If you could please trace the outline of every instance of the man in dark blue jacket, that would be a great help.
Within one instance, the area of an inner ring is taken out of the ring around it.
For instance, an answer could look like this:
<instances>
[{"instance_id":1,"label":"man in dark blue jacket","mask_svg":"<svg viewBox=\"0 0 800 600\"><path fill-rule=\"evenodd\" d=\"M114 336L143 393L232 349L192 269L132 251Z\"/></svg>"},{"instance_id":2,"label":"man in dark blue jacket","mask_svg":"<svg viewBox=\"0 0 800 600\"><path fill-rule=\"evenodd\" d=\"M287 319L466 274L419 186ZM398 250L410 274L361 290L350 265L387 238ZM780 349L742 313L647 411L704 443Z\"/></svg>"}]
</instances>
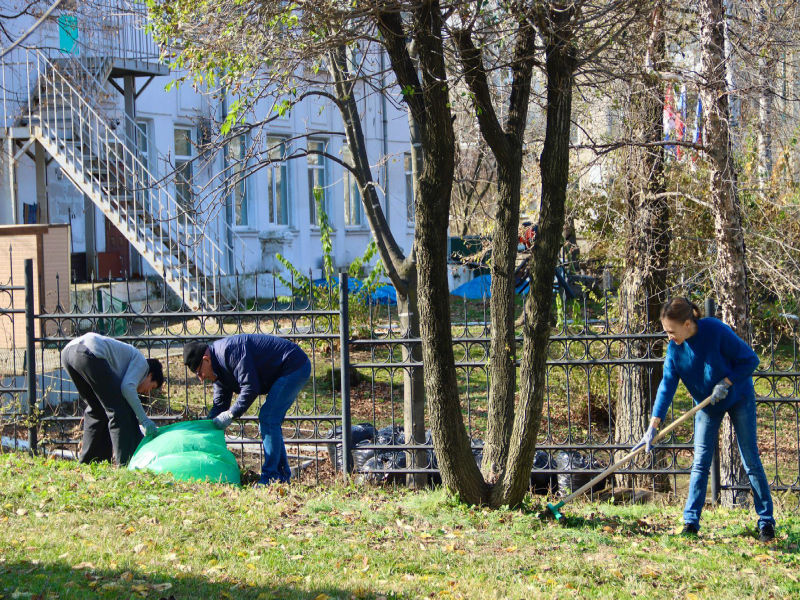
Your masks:
<instances>
[{"instance_id":1,"label":"man in dark blue jacket","mask_svg":"<svg viewBox=\"0 0 800 600\"><path fill-rule=\"evenodd\" d=\"M311 364L304 351L292 342L271 335L241 334L218 340L209 345L199 342L189 342L184 347L184 364L203 381L211 381L214 385L213 407L207 416L221 429L225 429L236 419L242 416L259 395L268 395L259 412L260 433L263 441L264 459L260 484L266 485L274 481L288 482L291 474L281 429L281 425L289 409L311 375ZM233 393L239 394L236 403L231 407Z\"/></svg>"}]
</instances>

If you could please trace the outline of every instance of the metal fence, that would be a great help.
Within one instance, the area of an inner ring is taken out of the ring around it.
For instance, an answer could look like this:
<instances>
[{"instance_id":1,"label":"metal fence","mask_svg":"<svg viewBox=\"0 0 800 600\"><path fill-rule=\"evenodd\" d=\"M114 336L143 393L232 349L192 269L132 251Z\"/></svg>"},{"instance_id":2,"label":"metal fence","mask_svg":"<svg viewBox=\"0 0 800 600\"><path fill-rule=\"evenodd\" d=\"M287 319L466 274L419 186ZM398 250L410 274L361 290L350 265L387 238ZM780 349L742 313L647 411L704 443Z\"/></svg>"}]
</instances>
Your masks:
<instances>
[{"instance_id":1,"label":"metal fence","mask_svg":"<svg viewBox=\"0 0 800 600\"><path fill-rule=\"evenodd\" d=\"M157 425L204 416L211 407L212 391L182 365L182 347L187 339L213 340L239 333L267 333L296 341L310 355L313 376L287 416L283 429L293 469L301 481L318 482L334 478L344 458L354 457L355 476L371 481L402 481L408 472L426 472L435 483L439 475L430 437L407 445L403 432L404 375L422 367L405 359L403 350L421 342L404 334L395 305L371 303L365 296L351 292L346 275L329 288L318 288L309 294L308 282L269 280L272 285L256 285L225 310L193 312L156 283L148 281L71 285L71 305L45 311L34 305L32 280L25 286L14 273L0 292L0 334L5 335L0 386L4 447L37 445L41 452L76 453L80 441L83 404L60 364L60 351L69 340L87 331L95 331L135 345L147 356L161 359L165 369L166 385L145 401L148 412ZM624 402L631 402L633 385L658 387L665 337L624 317L614 297L603 291L569 302L555 295L556 310L548 352L548 382L531 485L537 491L574 488L612 462L615 454L629 449L638 436L623 427ZM797 322L754 332L751 343L762 359L754 378L757 394L759 448L773 490L800 491L800 365ZM478 461L487 425L489 339L488 302L452 299L453 342L464 418ZM664 442L653 459L631 465L602 486L612 493L631 479L635 486L680 493L687 486L693 451L693 426L690 422ZM227 431L227 442L246 470L257 472L262 456L255 405ZM688 410L692 400L680 389L668 418ZM428 464L408 469L409 450L423 450ZM25 319L26 337L8 322ZM727 488L747 489L746 480Z\"/></svg>"}]
</instances>

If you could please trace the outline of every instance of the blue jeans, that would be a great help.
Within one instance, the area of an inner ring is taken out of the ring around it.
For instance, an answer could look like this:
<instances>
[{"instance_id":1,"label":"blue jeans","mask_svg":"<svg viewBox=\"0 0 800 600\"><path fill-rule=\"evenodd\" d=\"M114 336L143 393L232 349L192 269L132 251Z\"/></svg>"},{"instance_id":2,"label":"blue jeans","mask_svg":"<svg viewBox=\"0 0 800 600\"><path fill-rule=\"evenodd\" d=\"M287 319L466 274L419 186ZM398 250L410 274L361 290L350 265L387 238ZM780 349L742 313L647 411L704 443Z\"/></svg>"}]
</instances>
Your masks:
<instances>
[{"instance_id":1,"label":"blue jeans","mask_svg":"<svg viewBox=\"0 0 800 600\"><path fill-rule=\"evenodd\" d=\"M268 484L274 481L289 482L291 475L288 458L282 434L281 426L286 414L301 390L310 378L311 364L308 360L305 365L291 373L277 379L269 390L267 397L259 412L259 425L264 451L264 459L259 483Z\"/></svg>"},{"instance_id":2,"label":"blue jeans","mask_svg":"<svg viewBox=\"0 0 800 600\"><path fill-rule=\"evenodd\" d=\"M759 517L758 525L775 524L773 516L773 506L768 482L758 452L756 433L756 407L754 397L741 399L727 410L737 437L740 454L751 485L755 510ZM691 471L690 486L684 512L684 523L698 526L705 500L710 469L721 423L725 413L709 414L702 410L695 415L695 434L694 459Z\"/></svg>"}]
</instances>

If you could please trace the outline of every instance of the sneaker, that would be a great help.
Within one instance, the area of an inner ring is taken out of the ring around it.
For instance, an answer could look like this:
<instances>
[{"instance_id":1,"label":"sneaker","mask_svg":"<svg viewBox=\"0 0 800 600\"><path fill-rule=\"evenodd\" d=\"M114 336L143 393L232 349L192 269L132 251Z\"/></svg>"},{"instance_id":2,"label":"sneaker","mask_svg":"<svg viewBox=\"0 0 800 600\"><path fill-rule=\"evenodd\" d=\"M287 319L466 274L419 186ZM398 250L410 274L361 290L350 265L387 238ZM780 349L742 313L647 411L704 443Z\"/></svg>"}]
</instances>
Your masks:
<instances>
[{"instance_id":1,"label":"sneaker","mask_svg":"<svg viewBox=\"0 0 800 600\"><path fill-rule=\"evenodd\" d=\"M686 536L697 537L699 533L699 529L697 525L691 524L686 524L683 529L681 533L682 536Z\"/></svg>"},{"instance_id":2,"label":"sneaker","mask_svg":"<svg viewBox=\"0 0 800 600\"><path fill-rule=\"evenodd\" d=\"M768 523L761 526L759 530L759 534L758 539L761 542L769 542L775 539L775 534L774 525Z\"/></svg>"}]
</instances>

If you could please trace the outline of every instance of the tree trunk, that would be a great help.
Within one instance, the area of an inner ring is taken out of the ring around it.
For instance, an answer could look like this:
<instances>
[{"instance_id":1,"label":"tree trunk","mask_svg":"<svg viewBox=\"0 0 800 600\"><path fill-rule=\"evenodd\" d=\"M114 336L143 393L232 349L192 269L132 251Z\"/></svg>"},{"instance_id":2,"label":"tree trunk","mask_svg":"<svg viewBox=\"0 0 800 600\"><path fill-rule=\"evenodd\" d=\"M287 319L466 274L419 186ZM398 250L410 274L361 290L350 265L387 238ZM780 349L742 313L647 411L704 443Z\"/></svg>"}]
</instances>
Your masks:
<instances>
[{"instance_id":1,"label":"tree trunk","mask_svg":"<svg viewBox=\"0 0 800 600\"><path fill-rule=\"evenodd\" d=\"M713 207L717 256L715 283L721 317L742 339L748 340L749 316L749 304L745 247L737 188L737 175L734 165L731 136L729 128L730 114L726 81L725 32L725 8L723 0L700 0L702 68L705 81L701 94L706 117L706 142L711 181L711 203ZM735 485L746 480L729 418L725 416L720 435L720 465L722 486ZM745 495L726 491L722 496L723 505L732 506Z\"/></svg>"},{"instance_id":2,"label":"tree trunk","mask_svg":"<svg viewBox=\"0 0 800 600\"><path fill-rule=\"evenodd\" d=\"M425 389L429 404L430 422L434 444L444 485L468 504L482 504L486 497L486 487L473 457L461 410L453 347L447 269L447 242L450 205L454 174L455 143L444 59L442 32L443 23L438 1L422 3L413 13L414 40L418 56L418 71L405 52L405 38L397 13L382 14L380 25L399 83L415 90L405 98L419 128L422 153L421 169L415 185L416 208L415 249L418 283L418 305ZM417 80L417 72L421 73L422 81Z\"/></svg>"},{"instance_id":3,"label":"tree trunk","mask_svg":"<svg viewBox=\"0 0 800 600\"><path fill-rule=\"evenodd\" d=\"M772 151L772 134L773 92L773 86L775 82L775 71L777 60L773 48L770 43L764 51L764 55L759 58L759 67L758 72L759 84L758 159L758 177L759 189L762 197L767 193L770 184L773 166ZM759 24L766 28L767 24L767 11L762 7L759 13Z\"/></svg>"},{"instance_id":4,"label":"tree trunk","mask_svg":"<svg viewBox=\"0 0 800 600\"><path fill-rule=\"evenodd\" d=\"M553 299L552 285L558 254L561 247L565 215L565 205L569 171L569 148L573 79L576 66L575 48L571 40L571 28L572 10L557 10L551 6L545 27L540 27L540 31L546 31L545 61L547 80L546 132L540 163L542 185L537 246L531 270L531 289L525 301L525 321L523 327L523 346L520 373L520 398L510 440L510 450L503 477L491 490L490 505L496 507L505 505L516 506L522 501L530 485L530 472L533 461L543 405L546 382L546 362L550 333L550 316Z\"/></svg>"},{"instance_id":5,"label":"tree trunk","mask_svg":"<svg viewBox=\"0 0 800 600\"><path fill-rule=\"evenodd\" d=\"M490 370L490 398L487 417L488 423L482 470L488 484L495 484L502 476L509 453L515 406L516 378L516 344L514 324L515 291L514 276L516 265L521 183L522 156L520 147L506 164L498 160L498 198L492 252Z\"/></svg>"},{"instance_id":6,"label":"tree trunk","mask_svg":"<svg viewBox=\"0 0 800 600\"><path fill-rule=\"evenodd\" d=\"M661 331L660 310L666 294L666 276L670 246L669 213L664 176L664 151L662 147L631 146L623 159L627 170L626 269L619 288L620 316L627 325L629 333L648 333ZM654 7L648 51L655 73L647 73L641 82L635 82L630 99L630 125L632 139L643 144L657 143L663 139L663 119L664 87L657 73L664 69L665 41L663 26L663 5L659 3ZM662 366L631 365L620 371L619 390L614 417L614 436L616 444L633 445L645 434L650 418L650 412L662 374ZM616 480L618 485L626 487L652 487L664 491L669 488L669 478L618 474ZM646 340L633 340L628 347L628 357L633 360L654 357L651 343ZM649 462L649 456L637 461L643 465ZM661 462L654 453L653 467Z\"/></svg>"}]
</instances>

